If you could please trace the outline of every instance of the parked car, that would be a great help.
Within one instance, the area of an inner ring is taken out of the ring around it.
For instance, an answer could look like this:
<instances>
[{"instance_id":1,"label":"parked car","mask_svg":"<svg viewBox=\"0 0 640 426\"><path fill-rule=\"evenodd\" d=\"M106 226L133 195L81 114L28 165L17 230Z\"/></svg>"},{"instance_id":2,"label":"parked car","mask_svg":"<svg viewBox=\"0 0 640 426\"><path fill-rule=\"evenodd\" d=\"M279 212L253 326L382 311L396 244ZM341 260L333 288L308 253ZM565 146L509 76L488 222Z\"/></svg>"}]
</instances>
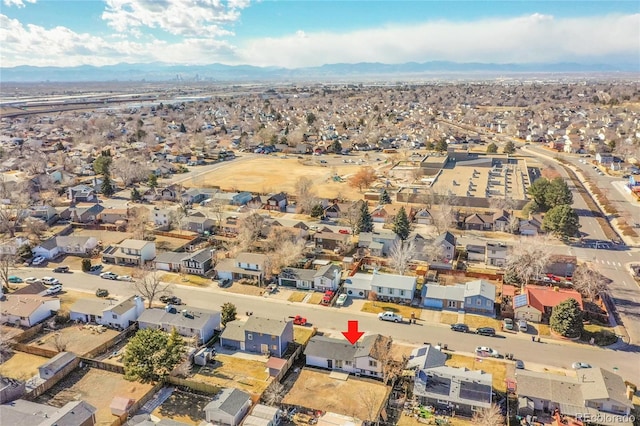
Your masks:
<instances>
[{"instance_id":1,"label":"parked car","mask_svg":"<svg viewBox=\"0 0 640 426\"><path fill-rule=\"evenodd\" d=\"M44 263L46 259L42 256L37 256L33 259L32 264L34 266L38 266Z\"/></svg>"},{"instance_id":2,"label":"parked car","mask_svg":"<svg viewBox=\"0 0 640 426\"><path fill-rule=\"evenodd\" d=\"M108 297L109 293L110 292L106 289L98 288L96 292L96 296L99 297Z\"/></svg>"},{"instance_id":3,"label":"parked car","mask_svg":"<svg viewBox=\"0 0 640 426\"><path fill-rule=\"evenodd\" d=\"M399 315L391 311L385 311L387 312L379 313L378 316L379 320L397 322L395 323L403 322L403 318Z\"/></svg>"},{"instance_id":4,"label":"parked car","mask_svg":"<svg viewBox=\"0 0 640 426\"><path fill-rule=\"evenodd\" d=\"M43 277L41 281L42 281L43 284L48 285L55 285L60 283L59 280L53 277Z\"/></svg>"},{"instance_id":5,"label":"parked car","mask_svg":"<svg viewBox=\"0 0 640 426\"><path fill-rule=\"evenodd\" d=\"M506 318L504 319L503 320L503 329L506 330L513 330L513 320L510 318Z\"/></svg>"},{"instance_id":6,"label":"parked car","mask_svg":"<svg viewBox=\"0 0 640 426\"><path fill-rule=\"evenodd\" d=\"M218 282L218 286L222 288L229 286L232 282L232 280L227 278L228 279L218 279L217 282Z\"/></svg>"},{"instance_id":7,"label":"parked car","mask_svg":"<svg viewBox=\"0 0 640 426\"><path fill-rule=\"evenodd\" d=\"M24 281L29 284L39 283L42 281L38 278L32 277L27 277L29 278L25 278Z\"/></svg>"},{"instance_id":8,"label":"parked car","mask_svg":"<svg viewBox=\"0 0 640 426\"><path fill-rule=\"evenodd\" d=\"M266 288L266 292L269 294L274 293L277 289L277 285L275 284L269 284Z\"/></svg>"},{"instance_id":9,"label":"parked car","mask_svg":"<svg viewBox=\"0 0 640 426\"><path fill-rule=\"evenodd\" d=\"M10 283L22 283L23 281L21 278L13 275L12 275L8 277L7 280Z\"/></svg>"},{"instance_id":10,"label":"parked car","mask_svg":"<svg viewBox=\"0 0 640 426\"><path fill-rule=\"evenodd\" d=\"M293 317L293 321L294 325L298 325L303 326L307 325L307 320L306 318L299 315L295 315L297 316Z\"/></svg>"},{"instance_id":11,"label":"parked car","mask_svg":"<svg viewBox=\"0 0 640 426\"><path fill-rule=\"evenodd\" d=\"M337 300L336 303L337 306L343 306L346 302L348 298L348 295L345 293L339 295Z\"/></svg>"},{"instance_id":12,"label":"parked car","mask_svg":"<svg viewBox=\"0 0 640 426\"><path fill-rule=\"evenodd\" d=\"M111 280L116 280L118 276L115 273L111 272L104 272L100 274L100 276L101 278Z\"/></svg>"},{"instance_id":13,"label":"parked car","mask_svg":"<svg viewBox=\"0 0 640 426\"><path fill-rule=\"evenodd\" d=\"M476 330L476 334L482 335L484 336L488 336L492 337L496 335L495 329L490 327L481 327Z\"/></svg>"},{"instance_id":14,"label":"parked car","mask_svg":"<svg viewBox=\"0 0 640 426\"><path fill-rule=\"evenodd\" d=\"M458 332L468 333L469 331L469 326L463 323L457 323L451 325L451 330Z\"/></svg>"},{"instance_id":15,"label":"parked car","mask_svg":"<svg viewBox=\"0 0 640 426\"><path fill-rule=\"evenodd\" d=\"M575 369L585 369L592 368L592 366L590 364L582 362L575 362L572 364L572 368Z\"/></svg>"},{"instance_id":16,"label":"parked car","mask_svg":"<svg viewBox=\"0 0 640 426\"><path fill-rule=\"evenodd\" d=\"M329 305L330 304L334 294L334 292L330 290L326 290L328 291L325 291L321 304L325 305Z\"/></svg>"},{"instance_id":17,"label":"parked car","mask_svg":"<svg viewBox=\"0 0 640 426\"><path fill-rule=\"evenodd\" d=\"M528 328L527 320L521 319L518 321L518 327L519 331L523 332L527 332Z\"/></svg>"},{"instance_id":18,"label":"parked car","mask_svg":"<svg viewBox=\"0 0 640 426\"><path fill-rule=\"evenodd\" d=\"M29 258L24 260L23 266L30 266L32 264L33 260L33 258Z\"/></svg>"},{"instance_id":19,"label":"parked car","mask_svg":"<svg viewBox=\"0 0 640 426\"><path fill-rule=\"evenodd\" d=\"M95 264L97 265L92 265L89 270L89 272L96 272L102 269L103 265L101 264Z\"/></svg>"},{"instance_id":20,"label":"parked car","mask_svg":"<svg viewBox=\"0 0 640 426\"><path fill-rule=\"evenodd\" d=\"M518 369L525 369L525 365L523 361L521 360L516 360L515 363L515 368Z\"/></svg>"},{"instance_id":21,"label":"parked car","mask_svg":"<svg viewBox=\"0 0 640 426\"><path fill-rule=\"evenodd\" d=\"M61 284L57 284L50 287L45 291L46 295L51 295L56 294L62 291L63 288Z\"/></svg>"},{"instance_id":22,"label":"parked car","mask_svg":"<svg viewBox=\"0 0 640 426\"><path fill-rule=\"evenodd\" d=\"M181 299L177 297L172 295L168 296L169 295L165 295L160 297L160 302L168 304L177 305L181 305L182 303Z\"/></svg>"},{"instance_id":23,"label":"parked car","mask_svg":"<svg viewBox=\"0 0 640 426\"><path fill-rule=\"evenodd\" d=\"M133 281L133 278L131 276L127 275L118 275L116 279L119 281L125 281L129 282Z\"/></svg>"},{"instance_id":24,"label":"parked car","mask_svg":"<svg viewBox=\"0 0 640 426\"><path fill-rule=\"evenodd\" d=\"M350 234L350 231L346 229L340 229L339 232L341 234Z\"/></svg>"},{"instance_id":25,"label":"parked car","mask_svg":"<svg viewBox=\"0 0 640 426\"><path fill-rule=\"evenodd\" d=\"M54 274L55 273L68 273L70 270L71 269L67 266L59 266L53 269Z\"/></svg>"},{"instance_id":26,"label":"parked car","mask_svg":"<svg viewBox=\"0 0 640 426\"><path fill-rule=\"evenodd\" d=\"M475 352L476 356L500 358L500 356L497 350L484 346L483 346L476 347Z\"/></svg>"}]
</instances>

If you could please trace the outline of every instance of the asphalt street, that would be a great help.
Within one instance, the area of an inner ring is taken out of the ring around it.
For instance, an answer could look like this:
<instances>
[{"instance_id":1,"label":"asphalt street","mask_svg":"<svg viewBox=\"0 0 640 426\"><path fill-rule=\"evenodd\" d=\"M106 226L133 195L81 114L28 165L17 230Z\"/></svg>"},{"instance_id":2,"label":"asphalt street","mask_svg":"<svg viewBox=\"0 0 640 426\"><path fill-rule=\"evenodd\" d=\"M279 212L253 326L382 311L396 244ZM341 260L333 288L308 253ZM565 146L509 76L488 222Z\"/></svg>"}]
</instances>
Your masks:
<instances>
[{"instance_id":1,"label":"asphalt street","mask_svg":"<svg viewBox=\"0 0 640 426\"><path fill-rule=\"evenodd\" d=\"M498 337L486 337L473 334L462 334L451 331L448 326L420 321L415 325L380 322L374 314L364 313L348 307L335 308L243 295L229 293L215 287L205 289L176 285L172 292L188 305L218 310L223 303L230 302L236 305L239 315L244 316L245 312L250 311L255 315L272 318L280 316L284 319L298 314L306 317L311 324L320 330L339 336L341 331L346 330L348 320L358 320L360 330L370 333L379 333L392 336L394 340L411 344L440 343L447 344L450 350L471 353L476 346L489 346L502 353L513 353L517 359L568 369L574 361L580 361L617 370L627 379L636 380L640 375L640 358L634 347L626 347L624 351L616 351L583 345L562 343L544 339L541 343L531 342L530 337L520 333L510 334L499 333ZM68 274L55 274L66 289L84 291L92 295L98 288L107 288L113 296L127 296L135 294L133 286L126 282L104 280L95 275L78 272ZM53 274L49 268L30 268L20 268L16 273L23 278L29 276L41 277Z\"/></svg>"}]
</instances>

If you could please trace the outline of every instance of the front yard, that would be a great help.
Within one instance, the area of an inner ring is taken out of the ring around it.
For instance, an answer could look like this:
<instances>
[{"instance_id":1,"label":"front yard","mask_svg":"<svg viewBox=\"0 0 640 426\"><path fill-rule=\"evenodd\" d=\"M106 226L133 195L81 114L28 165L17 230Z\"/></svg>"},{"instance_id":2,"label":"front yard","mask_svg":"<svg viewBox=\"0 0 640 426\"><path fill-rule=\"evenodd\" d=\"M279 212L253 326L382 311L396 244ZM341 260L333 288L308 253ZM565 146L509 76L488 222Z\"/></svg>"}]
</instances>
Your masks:
<instances>
[{"instance_id":1,"label":"front yard","mask_svg":"<svg viewBox=\"0 0 640 426\"><path fill-rule=\"evenodd\" d=\"M481 370L492 374L493 388L499 392L506 392L506 385L505 381L507 376L507 364L503 362L485 358L479 358L453 354L447 361L446 365L453 367L465 367L471 370Z\"/></svg>"},{"instance_id":2,"label":"front yard","mask_svg":"<svg viewBox=\"0 0 640 426\"><path fill-rule=\"evenodd\" d=\"M295 302L299 303L303 301L304 299L308 294L307 292L299 291L295 291L289 296L288 301L291 302Z\"/></svg>"},{"instance_id":3,"label":"front yard","mask_svg":"<svg viewBox=\"0 0 640 426\"><path fill-rule=\"evenodd\" d=\"M314 331L312 327L294 326L294 341L299 344L306 345L309 339L314 335Z\"/></svg>"},{"instance_id":4,"label":"front yard","mask_svg":"<svg viewBox=\"0 0 640 426\"><path fill-rule=\"evenodd\" d=\"M209 287L212 283L211 279L209 278L196 275L187 274L169 273L164 273L159 277L160 281L168 283L183 285L188 285L198 287Z\"/></svg>"},{"instance_id":5,"label":"front yard","mask_svg":"<svg viewBox=\"0 0 640 426\"><path fill-rule=\"evenodd\" d=\"M464 317L464 323L468 325L471 329L475 329L483 327L491 327L498 331L502 329L502 324L500 320L494 318L486 317L481 315L465 314Z\"/></svg>"},{"instance_id":6,"label":"front yard","mask_svg":"<svg viewBox=\"0 0 640 426\"><path fill-rule=\"evenodd\" d=\"M458 314L456 313L446 312L442 312L441 314L440 321L441 323L450 325L458 323Z\"/></svg>"},{"instance_id":7,"label":"front yard","mask_svg":"<svg viewBox=\"0 0 640 426\"><path fill-rule=\"evenodd\" d=\"M400 315L404 318L408 320L413 312L418 320L421 316L422 310L419 308L397 304L389 302L381 302L377 301L373 302L365 302L362 308L362 312L377 313L388 311L391 311Z\"/></svg>"}]
</instances>

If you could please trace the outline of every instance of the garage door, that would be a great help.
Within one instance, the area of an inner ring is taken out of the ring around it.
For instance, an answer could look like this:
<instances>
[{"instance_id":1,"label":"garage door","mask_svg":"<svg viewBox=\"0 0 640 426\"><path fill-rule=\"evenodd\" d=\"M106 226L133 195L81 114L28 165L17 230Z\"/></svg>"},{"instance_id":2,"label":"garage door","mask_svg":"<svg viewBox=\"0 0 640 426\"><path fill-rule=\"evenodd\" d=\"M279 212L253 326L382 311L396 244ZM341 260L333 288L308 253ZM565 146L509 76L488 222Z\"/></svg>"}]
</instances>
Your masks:
<instances>
[{"instance_id":1,"label":"garage door","mask_svg":"<svg viewBox=\"0 0 640 426\"><path fill-rule=\"evenodd\" d=\"M296 281L294 280L280 278L280 282L282 286L292 287L296 287Z\"/></svg>"}]
</instances>

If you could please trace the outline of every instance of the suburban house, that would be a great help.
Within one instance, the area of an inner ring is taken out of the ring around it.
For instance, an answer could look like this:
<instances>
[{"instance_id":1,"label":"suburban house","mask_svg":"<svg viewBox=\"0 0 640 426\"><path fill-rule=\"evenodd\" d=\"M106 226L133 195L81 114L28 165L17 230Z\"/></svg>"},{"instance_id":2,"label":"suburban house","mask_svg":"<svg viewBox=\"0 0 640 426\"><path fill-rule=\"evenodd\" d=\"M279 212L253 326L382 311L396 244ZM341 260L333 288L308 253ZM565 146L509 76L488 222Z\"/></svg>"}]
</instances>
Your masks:
<instances>
[{"instance_id":1,"label":"suburban house","mask_svg":"<svg viewBox=\"0 0 640 426\"><path fill-rule=\"evenodd\" d=\"M53 207L49 205L42 205L38 206L31 206L29 209L29 214L31 217L40 219L46 222L48 222L58 215L57 210Z\"/></svg>"},{"instance_id":2,"label":"suburban house","mask_svg":"<svg viewBox=\"0 0 640 426\"><path fill-rule=\"evenodd\" d=\"M0 323L5 324L19 325L25 327L31 327L45 320L51 316L53 312L57 312L60 308L60 299L56 297L41 296L33 295L18 295L6 294L3 299L0 299Z\"/></svg>"},{"instance_id":3,"label":"suburban house","mask_svg":"<svg viewBox=\"0 0 640 426\"><path fill-rule=\"evenodd\" d=\"M21 399L17 399L9 404L4 404L0 405L0 417L5 425L30 425L47 426L62 425L85 426L92 426L96 424L96 408L82 400L68 402L60 408L49 405L37 403Z\"/></svg>"},{"instance_id":4,"label":"suburban house","mask_svg":"<svg viewBox=\"0 0 640 426\"><path fill-rule=\"evenodd\" d=\"M463 229L469 230L486 231L507 231L511 217L509 213L504 210L500 210L493 213L484 214L474 213L468 216L463 219Z\"/></svg>"},{"instance_id":5,"label":"suburban house","mask_svg":"<svg viewBox=\"0 0 640 426\"><path fill-rule=\"evenodd\" d=\"M373 274L357 273L345 280L344 287L348 295L357 298L367 298L372 290L375 292L379 300L385 300L409 304L412 302L416 288L417 280L415 276L405 276L394 274L387 274L375 272Z\"/></svg>"},{"instance_id":6,"label":"suburban house","mask_svg":"<svg viewBox=\"0 0 640 426\"><path fill-rule=\"evenodd\" d=\"M102 255L102 259L104 263L128 265L142 265L149 261L154 259L156 255L156 247L155 242L131 239L126 239L119 244L111 245L104 249Z\"/></svg>"},{"instance_id":7,"label":"suburban house","mask_svg":"<svg viewBox=\"0 0 640 426\"><path fill-rule=\"evenodd\" d=\"M464 284L446 285L442 285L435 283L427 283L423 286L421 296L423 306L429 308L443 310L463 311L470 314L476 314L495 317L495 311L496 287L486 280L476 280Z\"/></svg>"},{"instance_id":8,"label":"suburban house","mask_svg":"<svg viewBox=\"0 0 640 426\"><path fill-rule=\"evenodd\" d=\"M171 210L167 209L161 209L157 207L154 207L152 217L154 224L158 227L165 228L169 227L172 220L172 214Z\"/></svg>"},{"instance_id":9,"label":"suburban house","mask_svg":"<svg viewBox=\"0 0 640 426\"><path fill-rule=\"evenodd\" d=\"M38 367L39 377L44 380L47 380L51 378L66 367L77 359L76 355L70 352L66 352L62 351L46 362Z\"/></svg>"},{"instance_id":10,"label":"suburban house","mask_svg":"<svg viewBox=\"0 0 640 426\"><path fill-rule=\"evenodd\" d=\"M68 198L72 203L87 202L92 202L97 200L96 192L92 187L87 185L81 184L68 189Z\"/></svg>"},{"instance_id":11,"label":"suburban house","mask_svg":"<svg viewBox=\"0 0 640 426\"><path fill-rule=\"evenodd\" d=\"M191 274L204 276L212 269L213 254L213 250L209 248L204 248L192 253L183 253L184 257L181 261L182 271Z\"/></svg>"},{"instance_id":12,"label":"suburban house","mask_svg":"<svg viewBox=\"0 0 640 426\"><path fill-rule=\"evenodd\" d=\"M426 208L422 208L415 213L414 217L414 221L418 224L428 225L432 225L433 223L433 217L431 213Z\"/></svg>"},{"instance_id":13,"label":"suburban house","mask_svg":"<svg viewBox=\"0 0 640 426\"><path fill-rule=\"evenodd\" d=\"M526 219L520 220L518 227L519 234L525 236L536 236L545 232L542 229L542 222L536 218L532 217L530 219Z\"/></svg>"},{"instance_id":14,"label":"suburban house","mask_svg":"<svg viewBox=\"0 0 640 426\"><path fill-rule=\"evenodd\" d=\"M553 308L562 302L571 298L577 300L582 310L583 306L581 294L574 289L561 289L557 287L527 285L524 289L524 294L516 295L513 299L513 305L515 320L522 319L533 322L548 322Z\"/></svg>"},{"instance_id":15,"label":"suburban house","mask_svg":"<svg viewBox=\"0 0 640 426\"><path fill-rule=\"evenodd\" d=\"M264 207L265 210L285 211L287 204L287 195L283 192L273 195L268 198Z\"/></svg>"},{"instance_id":16,"label":"suburban house","mask_svg":"<svg viewBox=\"0 0 640 426\"><path fill-rule=\"evenodd\" d=\"M244 426L277 426L280 422L281 414L282 414L281 410L276 407L269 406L262 404L256 404L253 408L250 414L247 416L242 424Z\"/></svg>"},{"instance_id":17,"label":"suburban house","mask_svg":"<svg viewBox=\"0 0 640 426\"><path fill-rule=\"evenodd\" d=\"M190 188L183 192L181 196L183 203L189 204L193 204L200 203L210 198L219 190L211 188Z\"/></svg>"},{"instance_id":18,"label":"suburban house","mask_svg":"<svg viewBox=\"0 0 640 426\"><path fill-rule=\"evenodd\" d=\"M254 253L242 252L237 255L235 259L224 259L218 263L214 269L219 279L254 279L260 282L263 280L265 266L267 259L266 255L258 253Z\"/></svg>"},{"instance_id":19,"label":"suburban house","mask_svg":"<svg viewBox=\"0 0 640 426\"><path fill-rule=\"evenodd\" d=\"M550 256L549 260L545 268L545 273L550 273L560 277L567 277L572 276L577 266L577 257L568 255L559 255L555 254Z\"/></svg>"},{"instance_id":20,"label":"suburban house","mask_svg":"<svg viewBox=\"0 0 640 426\"><path fill-rule=\"evenodd\" d=\"M574 417L579 420L600 419L605 419L613 414L620 416L629 415L633 407L626 384L620 376L610 371L598 367L578 370L576 377L524 370L517 370L516 375L518 401L518 414L525 416L553 412L557 409L562 415ZM633 424L630 419L625 423L621 418L620 421L597 423L602 424Z\"/></svg>"},{"instance_id":21,"label":"suburban house","mask_svg":"<svg viewBox=\"0 0 640 426\"><path fill-rule=\"evenodd\" d=\"M36 256L41 256L49 260L54 258L61 254L69 254L82 256L90 254L96 247L99 241L94 237L72 236L58 236L47 239L32 249L33 254Z\"/></svg>"},{"instance_id":22,"label":"suburban house","mask_svg":"<svg viewBox=\"0 0 640 426\"><path fill-rule=\"evenodd\" d=\"M162 252L157 255L154 260L154 265L156 270L160 270L174 272L180 272L182 269L182 261L188 253L180 252Z\"/></svg>"},{"instance_id":23,"label":"suburban house","mask_svg":"<svg viewBox=\"0 0 640 426\"><path fill-rule=\"evenodd\" d=\"M322 291L331 290L335 291L339 287L341 279L341 268L333 264L329 264L319 268L318 270L293 268L286 268L281 271L278 278L279 285L290 287L294 287L302 289Z\"/></svg>"},{"instance_id":24,"label":"suburban house","mask_svg":"<svg viewBox=\"0 0 640 426\"><path fill-rule=\"evenodd\" d=\"M470 416L479 409L490 408L492 401L492 375L481 370L473 371L463 367L458 368L441 365L417 370L414 381L413 393L421 405L429 405L440 409L453 408L458 413Z\"/></svg>"},{"instance_id":25,"label":"suburban house","mask_svg":"<svg viewBox=\"0 0 640 426\"><path fill-rule=\"evenodd\" d=\"M163 309L157 308L147 309L142 312L138 318L139 329L151 328L160 329L166 332L171 332L174 327L179 335L189 338L198 336L200 343L206 342L212 338L216 330L220 330L221 326L221 314L219 311L197 308L186 307L182 306L180 310L172 305L168 305Z\"/></svg>"},{"instance_id":26,"label":"suburban house","mask_svg":"<svg viewBox=\"0 0 640 426\"><path fill-rule=\"evenodd\" d=\"M128 209L122 209L108 208L103 210L98 214L98 219L101 223L112 224L126 224L128 217L129 213Z\"/></svg>"},{"instance_id":27,"label":"suburban house","mask_svg":"<svg viewBox=\"0 0 640 426\"><path fill-rule=\"evenodd\" d=\"M382 360L391 349L391 339L377 334L365 336L353 345L343 339L338 339L321 336L315 336L310 339L304 352L306 359L306 365L360 375L382 377Z\"/></svg>"},{"instance_id":28,"label":"suburban house","mask_svg":"<svg viewBox=\"0 0 640 426\"><path fill-rule=\"evenodd\" d=\"M382 230L380 231L376 231L369 233L364 232L359 234L359 240L358 247L368 248L374 256L387 255L396 242L399 241L399 237L394 232L387 230Z\"/></svg>"},{"instance_id":29,"label":"suburban house","mask_svg":"<svg viewBox=\"0 0 640 426\"><path fill-rule=\"evenodd\" d=\"M215 225L215 220L204 216L196 215L192 215L183 219L181 226L181 229L193 232L200 234L204 234L206 232L210 232Z\"/></svg>"},{"instance_id":30,"label":"suburban house","mask_svg":"<svg viewBox=\"0 0 640 426\"><path fill-rule=\"evenodd\" d=\"M328 230L324 230L315 233L313 237L316 247L320 247L325 250L333 251L342 249L350 246L351 242L351 235L335 232Z\"/></svg>"},{"instance_id":31,"label":"suburban house","mask_svg":"<svg viewBox=\"0 0 640 426\"><path fill-rule=\"evenodd\" d=\"M26 391L25 381L23 381L6 377L0 375L0 404L4 404L15 400L21 397ZM0 407L0 418L2 418L3 413Z\"/></svg>"},{"instance_id":32,"label":"suburban house","mask_svg":"<svg viewBox=\"0 0 640 426\"><path fill-rule=\"evenodd\" d=\"M485 264L498 267L502 267L506 265L508 253L508 247L505 243L499 242L496 243L488 242L486 244L485 256L486 254Z\"/></svg>"},{"instance_id":33,"label":"suburban house","mask_svg":"<svg viewBox=\"0 0 640 426\"><path fill-rule=\"evenodd\" d=\"M484 263L486 259L486 245L478 245L468 244L465 248L467 255L467 260L470 262L479 262Z\"/></svg>"},{"instance_id":34,"label":"suburban house","mask_svg":"<svg viewBox=\"0 0 640 426\"><path fill-rule=\"evenodd\" d=\"M434 246L438 248L439 251L441 251L441 258L449 260L453 260L455 257L455 253L456 239L455 235L448 231L447 231L437 236L434 240Z\"/></svg>"},{"instance_id":35,"label":"suburban house","mask_svg":"<svg viewBox=\"0 0 640 426\"><path fill-rule=\"evenodd\" d=\"M132 296L128 298L120 301L100 299L79 299L70 307L70 319L74 321L78 321L86 323L96 323L106 326L124 329L137 320L140 315L145 309L143 299L139 296Z\"/></svg>"},{"instance_id":36,"label":"suburban house","mask_svg":"<svg viewBox=\"0 0 640 426\"><path fill-rule=\"evenodd\" d=\"M293 342L293 321L287 321L250 316L248 320L244 323L236 320L226 324L225 328L220 337L220 342L221 346L237 349L244 351L262 353L269 353L273 356L282 358L287 349L289 343Z\"/></svg>"},{"instance_id":37,"label":"suburban house","mask_svg":"<svg viewBox=\"0 0 640 426\"><path fill-rule=\"evenodd\" d=\"M204 411L207 422L218 425L231 426L236 426L240 425L242 421L247 414L252 404L251 395L241 390L234 388L224 388L204 407Z\"/></svg>"},{"instance_id":38,"label":"suburban house","mask_svg":"<svg viewBox=\"0 0 640 426\"><path fill-rule=\"evenodd\" d=\"M77 223L97 223L100 215L104 210L103 205L95 203L90 204L73 205L64 210L60 214L60 219L66 220Z\"/></svg>"},{"instance_id":39,"label":"suburban house","mask_svg":"<svg viewBox=\"0 0 640 426\"><path fill-rule=\"evenodd\" d=\"M413 349L407 361L405 368L408 370L429 369L428 368L443 366L449 357L444 353L429 344L415 349Z\"/></svg>"}]
</instances>

